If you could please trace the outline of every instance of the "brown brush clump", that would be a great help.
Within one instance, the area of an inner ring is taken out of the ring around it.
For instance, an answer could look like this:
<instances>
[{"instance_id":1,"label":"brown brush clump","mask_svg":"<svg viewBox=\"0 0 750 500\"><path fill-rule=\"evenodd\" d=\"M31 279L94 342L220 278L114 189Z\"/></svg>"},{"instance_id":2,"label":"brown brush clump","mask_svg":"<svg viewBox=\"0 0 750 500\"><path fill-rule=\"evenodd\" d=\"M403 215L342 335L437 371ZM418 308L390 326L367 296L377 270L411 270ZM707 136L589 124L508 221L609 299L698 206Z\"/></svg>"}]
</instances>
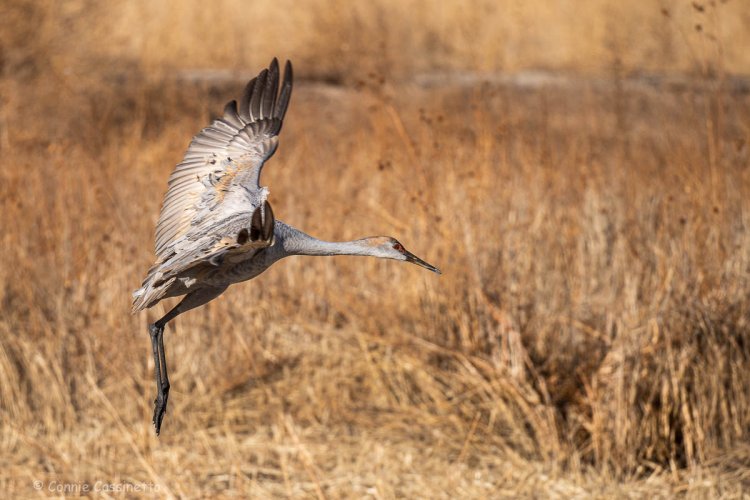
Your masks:
<instances>
[{"instance_id":1,"label":"brown brush clump","mask_svg":"<svg viewBox=\"0 0 750 500\"><path fill-rule=\"evenodd\" d=\"M674 26L674 48L660 59L670 69L685 69L695 56L699 76L668 86L628 75L641 61L618 37L605 51L620 55L595 78L574 78L533 86L453 80L453 85L421 86L408 79L410 53L365 42L381 30L389 44L409 35L404 17L351 12L337 16L318 1L316 23L363 36L359 46L307 46L298 38L289 50L299 77L278 150L262 175L278 218L330 241L389 233L444 272L439 278L414 266L357 258L291 258L168 326L165 337L172 385L169 411L159 439L152 431L153 368L146 323L163 314L172 302L131 317L130 297L152 260L153 231L168 176L190 138L244 86L242 80L194 79L174 76L212 60L198 36L192 40L198 55L182 64L178 45L156 43L170 24L153 17L137 32L138 3L117 4L115 18L136 31L130 49L118 37L125 28L89 3L16 2L0 28L0 414L0 488L13 497L103 492L192 497L224 495L336 498L571 497L740 496L750 485L750 95L742 81L726 77L727 66L748 69L733 45L708 37L719 8L655 11L653 23ZM414 35L428 58L419 63L422 70L497 70L493 34L477 29L476 61L460 59L470 48L456 42L468 33L443 33L442 16L472 25L458 4L448 2L432 27L447 36ZM238 56L249 75L262 67L287 38L270 36L257 52ZM682 21L703 15L705 45L694 44ZM212 17L180 14L178 26L207 26ZM246 12L231 18L230 26L261 26ZM567 70L591 70L574 57L564 59ZM713 49L724 53L723 65L704 58ZM362 66L348 79L340 61ZM313 78L345 82L342 86L305 81ZM635 6L630 23L646 15ZM273 18L268 5L254 14ZM479 6L492 18L492 1ZM536 3L543 18L558 19ZM532 10L507 14L523 20ZM106 26L117 27L107 45ZM225 9L249 9L241 1Z\"/></svg>"}]
</instances>

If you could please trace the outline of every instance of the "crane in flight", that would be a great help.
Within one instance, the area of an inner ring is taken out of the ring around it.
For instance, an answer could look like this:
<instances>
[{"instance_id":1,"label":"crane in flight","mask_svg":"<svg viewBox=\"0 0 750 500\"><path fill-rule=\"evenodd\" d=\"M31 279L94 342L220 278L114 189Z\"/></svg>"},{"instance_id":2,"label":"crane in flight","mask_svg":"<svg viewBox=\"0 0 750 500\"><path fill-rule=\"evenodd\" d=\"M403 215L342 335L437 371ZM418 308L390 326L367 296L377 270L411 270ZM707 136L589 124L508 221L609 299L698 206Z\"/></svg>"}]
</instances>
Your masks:
<instances>
[{"instance_id":1,"label":"crane in flight","mask_svg":"<svg viewBox=\"0 0 750 500\"><path fill-rule=\"evenodd\" d=\"M248 83L239 104L233 100L226 105L222 117L215 120L192 139L183 159L170 176L155 234L155 263L149 270L140 289L133 293L133 313L149 308L165 298L184 296L175 307L149 326L157 390L153 422L158 437L166 409L170 386L168 377L163 337L165 325L180 314L207 303L225 291L229 285L255 278L278 260L293 255L329 256L338 255L360 255L410 262L439 274L439 270L408 251L394 238L385 236L371 237L345 242L322 241L276 219L268 201L268 189L259 185L262 166L274 154L292 90L292 67L288 60L281 81L278 61L274 58L270 65Z\"/></svg>"}]
</instances>

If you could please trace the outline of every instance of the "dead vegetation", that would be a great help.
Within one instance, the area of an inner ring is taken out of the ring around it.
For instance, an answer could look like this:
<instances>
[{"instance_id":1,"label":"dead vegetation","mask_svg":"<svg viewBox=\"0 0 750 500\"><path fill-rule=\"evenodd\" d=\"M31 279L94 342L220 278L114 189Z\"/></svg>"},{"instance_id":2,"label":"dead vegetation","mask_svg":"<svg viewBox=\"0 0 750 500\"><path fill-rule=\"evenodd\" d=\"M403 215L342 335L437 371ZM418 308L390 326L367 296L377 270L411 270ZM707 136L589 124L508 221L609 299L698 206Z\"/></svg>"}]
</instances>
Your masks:
<instances>
[{"instance_id":1,"label":"dead vegetation","mask_svg":"<svg viewBox=\"0 0 750 500\"><path fill-rule=\"evenodd\" d=\"M144 484L145 492L192 497L225 495L341 497L741 496L748 487L750 408L750 205L750 96L725 88L723 74L748 71L740 33L733 31L738 1L720 7L664 4L665 13L636 6L619 13L626 22L644 19L660 29L632 49L624 29L577 46L566 37L571 20L537 5L538 18L559 31L537 38L540 48L488 23L497 15L489 1L467 14L457 5L426 19L420 3L342 10L320 0L315 17L306 9L267 27L267 39L246 30L254 16L271 20L275 10L225 2L231 36L207 33L208 49L193 33L219 17L179 10L174 22L180 33L166 40L171 24L136 2L105 12L87 3L14 3L3 27L0 132L0 397L1 489L21 498L34 495L33 480L43 481L42 494L62 494L49 485ZM324 238L337 239L391 233L445 272L439 279L408 266L350 258L289 260L178 321L166 334L173 384L170 410L160 439L151 432L152 369L145 323L164 311L130 317L130 296L152 259L152 233L168 175L193 135L243 84L184 83L169 72L196 67L259 68L273 55L294 59L300 77L344 84L301 83L295 91L280 149L264 173L277 217ZM425 88L401 81L415 63L418 70L494 71L536 66L602 74L611 84L529 88L488 85ZM623 87L621 78L641 69L692 72L705 85L671 91ZM645 65L639 54L651 45L672 48ZM607 21L604 7L583 13L583 22ZM509 9L517 21L532 19L530 6ZM520 45L501 58L493 39ZM452 33L442 20L456 18L468 28ZM304 44L319 26L328 26L317 45ZM555 58L541 53L557 40ZM404 52L397 41L414 36ZM473 35L465 30L488 17ZM410 35L408 20L423 28ZM280 36L298 25L298 36ZM326 44L340 35L347 43Z\"/></svg>"}]
</instances>

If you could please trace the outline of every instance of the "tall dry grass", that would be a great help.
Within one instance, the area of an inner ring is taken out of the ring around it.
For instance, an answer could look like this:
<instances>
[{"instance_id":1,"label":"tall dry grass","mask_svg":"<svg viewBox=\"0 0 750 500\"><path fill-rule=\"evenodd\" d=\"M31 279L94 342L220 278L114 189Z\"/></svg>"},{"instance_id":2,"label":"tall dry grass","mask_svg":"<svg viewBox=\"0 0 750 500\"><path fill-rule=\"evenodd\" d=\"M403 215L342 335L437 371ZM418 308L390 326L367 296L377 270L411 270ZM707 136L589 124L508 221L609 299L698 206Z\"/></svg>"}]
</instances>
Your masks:
<instances>
[{"instance_id":1,"label":"tall dry grass","mask_svg":"<svg viewBox=\"0 0 750 500\"><path fill-rule=\"evenodd\" d=\"M213 30L219 14L177 9L128 2L108 13L88 2L13 4L3 29L0 132L0 257L0 408L3 490L15 496L33 496L35 479L49 495L62 485L142 484L148 494L351 497L644 496L740 496L748 485L750 377L749 108L748 94L728 90L721 75L745 69L733 27L736 4L705 12L666 4L667 14L603 3L581 10L582 21L608 26L606 12L620 9L623 38L645 18L664 29L635 48L595 37L574 44L571 18L543 5L512 6L497 33L491 29L503 13L487 4L471 11L450 3L432 16L412 4L330 9L323 1L299 10L227 4L229 37ZM300 77L352 84L301 83L297 86L279 150L263 173L277 217L328 240L390 233L445 272L440 279L411 266L353 258L288 260L204 307L180 317L166 334L173 389L161 438L155 439L150 423L153 389L146 321L164 313L163 306L136 318L128 315L130 296L152 259L152 233L168 175L189 139L243 83L186 83L171 76L176 69L208 66L247 70L284 51L292 53ZM484 84L424 89L406 80L413 71L493 70L538 66L598 72L612 78L531 89ZM625 76L637 69L690 70L710 80L675 90L632 84ZM693 39L695 28L680 16L713 16L730 36ZM668 38L674 49L645 64L638 54ZM535 28L527 19L558 31L523 41ZM338 35L356 45L335 44Z\"/></svg>"}]
</instances>

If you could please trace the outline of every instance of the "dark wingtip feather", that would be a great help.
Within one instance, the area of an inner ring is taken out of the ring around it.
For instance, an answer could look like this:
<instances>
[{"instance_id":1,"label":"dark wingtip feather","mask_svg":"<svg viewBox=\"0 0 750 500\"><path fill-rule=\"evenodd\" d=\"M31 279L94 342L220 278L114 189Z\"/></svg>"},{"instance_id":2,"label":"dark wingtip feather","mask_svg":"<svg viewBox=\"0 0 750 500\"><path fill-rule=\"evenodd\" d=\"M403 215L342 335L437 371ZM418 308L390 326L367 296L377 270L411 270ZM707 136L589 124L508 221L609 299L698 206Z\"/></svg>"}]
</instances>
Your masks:
<instances>
[{"instance_id":1,"label":"dark wingtip feather","mask_svg":"<svg viewBox=\"0 0 750 500\"><path fill-rule=\"evenodd\" d=\"M223 116L224 121L237 128L240 129L244 126L243 122L238 112L237 102L236 100L232 100L225 105Z\"/></svg>"},{"instance_id":2,"label":"dark wingtip feather","mask_svg":"<svg viewBox=\"0 0 750 500\"><path fill-rule=\"evenodd\" d=\"M250 102L257 79L257 77L250 80L246 86L243 92L239 107L239 114L242 119L247 122L251 121L249 114Z\"/></svg>"},{"instance_id":3,"label":"dark wingtip feather","mask_svg":"<svg viewBox=\"0 0 750 500\"><path fill-rule=\"evenodd\" d=\"M253 90L250 102L250 115L254 121L261 118L261 99L263 95L263 90L265 87L268 74L268 69L264 69L256 78L256 84Z\"/></svg>"},{"instance_id":4,"label":"dark wingtip feather","mask_svg":"<svg viewBox=\"0 0 750 500\"><path fill-rule=\"evenodd\" d=\"M288 107L292 89L293 74L291 62L287 60L285 65L283 79L279 92L279 64L277 58L273 58L268 68L261 71L258 76L249 81L244 90L239 106L235 103L231 109L232 103L228 103L225 112L233 110L244 122L248 123L263 119L275 118L281 123ZM276 132L280 131L280 125Z\"/></svg>"},{"instance_id":5,"label":"dark wingtip feather","mask_svg":"<svg viewBox=\"0 0 750 500\"><path fill-rule=\"evenodd\" d=\"M225 106L224 111L224 115L230 114L237 115L237 101L235 100L230 100Z\"/></svg>"},{"instance_id":6,"label":"dark wingtip feather","mask_svg":"<svg viewBox=\"0 0 750 500\"><path fill-rule=\"evenodd\" d=\"M292 76L292 65L290 60L287 60L285 64L285 80L287 80L286 75L286 74L290 75L288 79L291 84Z\"/></svg>"},{"instance_id":7,"label":"dark wingtip feather","mask_svg":"<svg viewBox=\"0 0 750 500\"><path fill-rule=\"evenodd\" d=\"M280 94L274 115L274 117L282 121L284 117L289 104L292 88L293 76L292 63L287 59L285 66L283 81L281 88Z\"/></svg>"},{"instance_id":8,"label":"dark wingtip feather","mask_svg":"<svg viewBox=\"0 0 750 500\"><path fill-rule=\"evenodd\" d=\"M279 68L277 59L274 57L268 69L268 76L265 82L261 103L261 117L265 119L273 117L273 113L275 106L279 83Z\"/></svg>"}]
</instances>

